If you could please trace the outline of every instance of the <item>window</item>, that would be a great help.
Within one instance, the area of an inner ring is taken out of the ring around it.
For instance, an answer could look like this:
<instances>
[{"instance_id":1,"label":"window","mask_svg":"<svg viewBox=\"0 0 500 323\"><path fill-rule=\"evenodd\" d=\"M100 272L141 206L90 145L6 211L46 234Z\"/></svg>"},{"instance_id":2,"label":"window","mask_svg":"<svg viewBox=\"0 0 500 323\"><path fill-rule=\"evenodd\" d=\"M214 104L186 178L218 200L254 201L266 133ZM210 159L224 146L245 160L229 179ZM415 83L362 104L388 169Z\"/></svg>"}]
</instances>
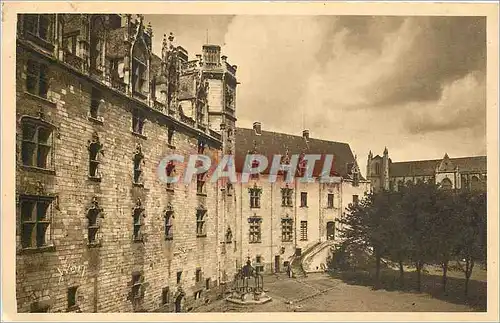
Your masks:
<instances>
[{"instance_id":1,"label":"window","mask_svg":"<svg viewBox=\"0 0 500 323\"><path fill-rule=\"evenodd\" d=\"M281 189L282 197L282 206L291 207L292 205L292 197L293 189L286 187Z\"/></svg>"},{"instance_id":2,"label":"window","mask_svg":"<svg viewBox=\"0 0 500 323\"><path fill-rule=\"evenodd\" d=\"M28 60L27 65L27 80L26 87L28 92L32 94L43 98L47 98L48 91L49 87L48 70L48 66L33 60Z\"/></svg>"},{"instance_id":3,"label":"window","mask_svg":"<svg viewBox=\"0 0 500 323\"><path fill-rule=\"evenodd\" d=\"M103 54L104 48L104 23L101 16L92 17L91 24L90 47L90 55L91 59L90 63L91 70L94 71L100 72L104 70Z\"/></svg>"},{"instance_id":4,"label":"window","mask_svg":"<svg viewBox=\"0 0 500 323\"><path fill-rule=\"evenodd\" d=\"M230 227L228 227L226 233L225 238L226 244L228 244L232 243L232 240L233 236L232 231Z\"/></svg>"},{"instance_id":5,"label":"window","mask_svg":"<svg viewBox=\"0 0 500 323\"><path fill-rule=\"evenodd\" d=\"M301 192L301 207L307 207L307 192Z\"/></svg>"},{"instance_id":6,"label":"window","mask_svg":"<svg viewBox=\"0 0 500 323\"><path fill-rule=\"evenodd\" d=\"M332 193L328 193L327 200L327 208L334 208L334 194Z\"/></svg>"},{"instance_id":7,"label":"window","mask_svg":"<svg viewBox=\"0 0 500 323\"><path fill-rule=\"evenodd\" d=\"M140 144L136 145L136 150L134 154L133 160L134 164L133 175L133 184L136 185L143 185L142 182L142 178L143 172L142 167L144 164L144 156L142 152L142 148Z\"/></svg>"},{"instance_id":8,"label":"window","mask_svg":"<svg viewBox=\"0 0 500 323\"><path fill-rule=\"evenodd\" d=\"M178 271L176 274L176 283L179 284L181 283L182 273L182 271Z\"/></svg>"},{"instance_id":9,"label":"window","mask_svg":"<svg viewBox=\"0 0 500 323\"><path fill-rule=\"evenodd\" d=\"M381 164L377 163L375 165L375 174L378 175L380 174L380 165Z\"/></svg>"},{"instance_id":10,"label":"window","mask_svg":"<svg viewBox=\"0 0 500 323\"><path fill-rule=\"evenodd\" d=\"M165 223L164 222L165 228L165 240L173 240L173 219L174 217L173 212L173 208L169 203L169 205L165 211L164 215L164 219Z\"/></svg>"},{"instance_id":11,"label":"window","mask_svg":"<svg viewBox=\"0 0 500 323\"><path fill-rule=\"evenodd\" d=\"M198 154L204 154L205 149L206 147L206 143L204 141L200 140L198 142Z\"/></svg>"},{"instance_id":12,"label":"window","mask_svg":"<svg viewBox=\"0 0 500 323\"><path fill-rule=\"evenodd\" d=\"M171 126L170 128L169 126L167 136L168 144L170 147L171 149L173 146L173 142L174 130Z\"/></svg>"},{"instance_id":13,"label":"window","mask_svg":"<svg viewBox=\"0 0 500 323\"><path fill-rule=\"evenodd\" d=\"M198 291L196 291L193 295L194 299L197 300L201 298L201 294L203 292L200 290Z\"/></svg>"},{"instance_id":14,"label":"window","mask_svg":"<svg viewBox=\"0 0 500 323\"><path fill-rule=\"evenodd\" d=\"M356 205L359 203L359 196L357 195L353 195L352 198L352 202L355 206Z\"/></svg>"},{"instance_id":15,"label":"window","mask_svg":"<svg viewBox=\"0 0 500 323\"><path fill-rule=\"evenodd\" d=\"M136 205L133 210L133 237L134 241L143 241L143 236L142 227L144 223L143 222L143 218L145 218L145 210L142 206L141 200L139 198L136 203Z\"/></svg>"},{"instance_id":16,"label":"window","mask_svg":"<svg viewBox=\"0 0 500 323\"><path fill-rule=\"evenodd\" d=\"M144 116L140 113L138 109L134 109L132 116L132 132L135 134L144 135L144 132L143 134L145 120Z\"/></svg>"},{"instance_id":17,"label":"window","mask_svg":"<svg viewBox=\"0 0 500 323\"><path fill-rule=\"evenodd\" d=\"M227 182L229 183L226 184L226 188L227 194L228 196L232 196L233 192L233 187L232 183Z\"/></svg>"},{"instance_id":18,"label":"window","mask_svg":"<svg viewBox=\"0 0 500 323\"><path fill-rule=\"evenodd\" d=\"M143 45L138 41L133 50L132 69L132 80L133 92L136 94L140 94L144 95L148 93L147 68L147 58L145 54L146 50Z\"/></svg>"},{"instance_id":19,"label":"window","mask_svg":"<svg viewBox=\"0 0 500 323\"><path fill-rule=\"evenodd\" d=\"M171 177L176 173L175 169L175 165L173 161L169 161L166 166L166 175L167 177ZM173 183L167 182L167 189L173 189Z\"/></svg>"},{"instance_id":20,"label":"window","mask_svg":"<svg viewBox=\"0 0 500 323\"><path fill-rule=\"evenodd\" d=\"M293 226L293 222L291 218L284 218L281 220L282 230L282 241L285 242L291 242L292 240Z\"/></svg>"},{"instance_id":21,"label":"window","mask_svg":"<svg viewBox=\"0 0 500 323\"><path fill-rule=\"evenodd\" d=\"M450 179L446 178L444 178L441 183L441 187L446 190L451 190L453 187L453 185ZM474 181L474 177L473 176L471 183L471 188ZM477 182L477 177L476 180Z\"/></svg>"},{"instance_id":22,"label":"window","mask_svg":"<svg viewBox=\"0 0 500 323\"><path fill-rule=\"evenodd\" d=\"M49 246L52 242L51 230L50 227L52 220L52 205L51 205L53 198L49 197L35 196L20 196L20 203L21 227L21 242L22 248L41 248Z\"/></svg>"},{"instance_id":23,"label":"window","mask_svg":"<svg viewBox=\"0 0 500 323\"><path fill-rule=\"evenodd\" d=\"M162 290L162 305L165 305L169 303L170 301L169 297L170 292L169 287L164 287Z\"/></svg>"},{"instance_id":24,"label":"window","mask_svg":"<svg viewBox=\"0 0 500 323\"><path fill-rule=\"evenodd\" d=\"M205 195L206 194L205 185L205 177L206 173L200 173L202 174L197 174L197 194L201 195Z\"/></svg>"},{"instance_id":25,"label":"window","mask_svg":"<svg viewBox=\"0 0 500 323\"><path fill-rule=\"evenodd\" d=\"M72 33L64 35L63 42L64 49L66 52L67 53L74 55L76 55L77 47L77 40L78 32L72 32Z\"/></svg>"},{"instance_id":26,"label":"window","mask_svg":"<svg viewBox=\"0 0 500 323\"><path fill-rule=\"evenodd\" d=\"M253 188L249 188L250 200L250 208L260 208L260 200L262 189L254 185L254 187Z\"/></svg>"},{"instance_id":27,"label":"window","mask_svg":"<svg viewBox=\"0 0 500 323\"><path fill-rule=\"evenodd\" d=\"M248 219L249 225L249 242L252 243L260 243L261 241L261 227L262 219L258 217L254 216Z\"/></svg>"},{"instance_id":28,"label":"window","mask_svg":"<svg viewBox=\"0 0 500 323\"><path fill-rule=\"evenodd\" d=\"M307 221L301 221L300 226L300 240L302 241L306 241L308 239L307 234Z\"/></svg>"},{"instance_id":29,"label":"window","mask_svg":"<svg viewBox=\"0 0 500 323\"><path fill-rule=\"evenodd\" d=\"M201 281L202 277L202 272L201 268L197 268L195 274L195 279L196 283L199 283Z\"/></svg>"},{"instance_id":30,"label":"window","mask_svg":"<svg viewBox=\"0 0 500 323\"><path fill-rule=\"evenodd\" d=\"M469 184L468 180L467 175L461 175L461 188L464 189L464 190L469 188Z\"/></svg>"},{"instance_id":31,"label":"window","mask_svg":"<svg viewBox=\"0 0 500 323\"><path fill-rule=\"evenodd\" d=\"M45 41L51 43L53 39L52 33L53 33L53 15L44 14L40 15L36 14L26 14L24 20L24 25L27 35L36 37Z\"/></svg>"},{"instance_id":32,"label":"window","mask_svg":"<svg viewBox=\"0 0 500 323\"><path fill-rule=\"evenodd\" d=\"M205 227L206 218L205 220L207 210L203 208L199 208L197 211L196 218L197 223L196 230L197 237L205 237L206 235L206 225Z\"/></svg>"},{"instance_id":33,"label":"window","mask_svg":"<svg viewBox=\"0 0 500 323\"><path fill-rule=\"evenodd\" d=\"M88 228L88 242L89 246L96 245L99 243L100 219L104 217L103 214L103 209L99 205L96 197L94 197L92 201L91 207L87 210Z\"/></svg>"},{"instance_id":34,"label":"window","mask_svg":"<svg viewBox=\"0 0 500 323\"><path fill-rule=\"evenodd\" d=\"M136 300L141 299L144 297L144 287L143 289L144 278L142 274L140 273L133 273L132 276L132 300Z\"/></svg>"},{"instance_id":35,"label":"window","mask_svg":"<svg viewBox=\"0 0 500 323\"><path fill-rule=\"evenodd\" d=\"M53 128L47 124L43 124L39 122L23 120L22 123L22 164L26 166L36 167L44 169L50 169L52 162L52 146L53 142L52 131Z\"/></svg>"},{"instance_id":36,"label":"window","mask_svg":"<svg viewBox=\"0 0 500 323\"><path fill-rule=\"evenodd\" d=\"M255 168L259 167L259 163L258 161L254 159L251 164L251 169L255 169ZM259 178L259 174L257 173L252 173L254 174L250 174L250 178L253 179L257 179Z\"/></svg>"},{"instance_id":37,"label":"window","mask_svg":"<svg viewBox=\"0 0 500 323\"><path fill-rule=\"evenodd\" d=\"M77 306L77 292L78 286L74 286L67 289L67 296L68 310L74 310Z\"/></svg>"},{"instance_id":38,"label":"window","mask_svg":"<svg viewBox=\"0 0 500 323\"><path fill-rule=\"evenodd\" d=\"M91 96L90 115L91 118L98 119L99 109L102 102L103 102L100 91L94 88L92 88Z\"/></svg>"},{"instance_id":39,"label":"window","mask_svg":"<svg viewBox=\"0 0 500 323\"><path fill-rule=\"evenodd\" d=\"M92 179L100 179L101 177L99 170L99 166L100 162L99 159L99 155L102 154L102 148L103 146L100 142L100 141L99 137L97 133L94 133L91 140L88 142L89 160L89 177Z\"/></svg>"}]
</instances>

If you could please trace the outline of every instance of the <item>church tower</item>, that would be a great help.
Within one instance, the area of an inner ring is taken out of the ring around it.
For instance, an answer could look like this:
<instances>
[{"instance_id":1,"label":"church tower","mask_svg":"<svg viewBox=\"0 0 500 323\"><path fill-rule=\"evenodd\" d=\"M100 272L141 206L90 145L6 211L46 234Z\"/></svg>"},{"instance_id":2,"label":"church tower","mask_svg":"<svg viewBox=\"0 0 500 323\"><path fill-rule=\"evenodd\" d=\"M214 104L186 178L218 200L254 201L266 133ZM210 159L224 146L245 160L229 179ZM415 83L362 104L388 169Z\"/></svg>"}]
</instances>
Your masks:
<instances>
[{"instance_id":1,"label":"church tower","mask_svg":"<svg viewBox=\"0 0 500 323\"><path fill-rule=\"evenodd\" d=\"M389 190L389 159L388 150L386 146L383 153L382 164L382 186L384 190Z\"/></svg>"}]
</instances>

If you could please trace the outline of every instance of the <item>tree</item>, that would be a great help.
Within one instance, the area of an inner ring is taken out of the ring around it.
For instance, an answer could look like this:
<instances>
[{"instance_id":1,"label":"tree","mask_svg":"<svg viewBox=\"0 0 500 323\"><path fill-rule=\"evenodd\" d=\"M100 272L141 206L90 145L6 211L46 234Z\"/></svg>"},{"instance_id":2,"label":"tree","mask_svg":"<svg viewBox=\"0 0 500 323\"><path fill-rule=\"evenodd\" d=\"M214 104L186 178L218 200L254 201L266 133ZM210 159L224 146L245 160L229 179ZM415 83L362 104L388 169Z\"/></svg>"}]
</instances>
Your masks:
<instances>
[{"instance_id":1,"label":"tree","mask_svg":"<svg viewBox=\"0 0 500 323\"><path fill-rule=\"evenodd\" d=\"M464 292L467 297L469 281L476 261L486 261L487 245L487 198L485 192L481 192L461 191L457 197L457 210L459 210L457 222L457 242L455 248L455 254L459 260L465 259L465 267L459 266L465 275L465 287Z\"/></svg>"},{"instance_id":2,"label":"tree","mask_svg":"<svg viewBox=\"0 0 500 323\"><path fill-rule=\"evenodd\" d=\"M347 244L355 245L368 251L372 251L375 258L376 266L376 285L379 285L380 277L381 260L387 253L390 240L390 235L387 227L391 225L390 222L391 216L390 193L384 191L375 193L370 192L359 202L348 206L346 216L339 221L343 226L341 232L341 236Z\"/></svg>"},{"instance_id":3,"label":"tree","mask_svg":"<svg viewBox=\"0 0 500 323\"><path fill-rule=\"evenodd\" d=\"M391 207L388 221L389 223L386 228L388 237L387 246L389 259L394 262L398 263L399 267L400 279L401 286L404 284L404 264L408 259L410 244L408 229L408 218L401 208L402 192L391 192L389 196L390 205Z\"/></svg>"},{"instance_id":4,"label":"tree","mask_svg":"<svg viewBox=\"0 0 500 323\"><path fill-rule=\"evenodd\" d=\"M433 249L429 251L434 257L435 261L442 267L442 284L443 292L446 293L447 275L449 262L453 259L454 251L457 241L457 234L458 230L457 215L459 211L459 205L457 202L457 193L454 191L440 189L437 193L436 208L437 212L433 214L431 230L432 230L430 245Z\"/></svg>"},{"instance_id":5,"label":"tree","mask_svg":"<svg viewBox=\"0 0 500 323\"><path fill-rule=\"evenodd\" d=\"M433 236L435 224L433 222L439 212L437 207L438 191L437 184L420 182L415 184L410 183L402 189L401 210L407 219L406 223L408 236L408 256L410 261L414 263L417 273L417 290L421 292L421 275L424 265L433 261L434 257L433 244L435 240Z\"/></svg>"}]
</instances>

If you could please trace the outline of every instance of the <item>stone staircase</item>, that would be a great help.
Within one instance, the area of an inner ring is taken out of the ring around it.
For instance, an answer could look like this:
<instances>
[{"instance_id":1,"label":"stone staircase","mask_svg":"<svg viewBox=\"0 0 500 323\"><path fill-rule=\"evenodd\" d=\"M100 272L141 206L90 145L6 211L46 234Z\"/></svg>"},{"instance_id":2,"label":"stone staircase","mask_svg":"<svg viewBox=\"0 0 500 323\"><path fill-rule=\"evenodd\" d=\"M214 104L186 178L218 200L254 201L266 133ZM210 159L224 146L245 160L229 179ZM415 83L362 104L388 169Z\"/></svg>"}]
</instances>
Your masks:
<instances>
[{"instance_id":1,"label":"stone staircase","mask_svg":"<svg viewBox=\"0 0 500 323\"><path fill-rule=\"evenodd\" d=\"M303 267L303 260L307 257L310 252L314 251L317 246L321 244L320 242L317 242L302 252L300 256L294 256L291 261L291 266L293 274L293 277L297 278L300 277L307 277L307 274Z\"/></svg>"},{"instance_id":2,"label":"stone staircase","mask_svg":"<svg viewBox=\"0 0 500 323\"><path fill-rule=\"evenodd\" d=\"M302 270L305 272L324 271L326 268L326 258L320 263L325 264L325 268L320 268L318 269L314 268L310 268L310 264L315 256L319 253L323 251L327 248L329 249L334 246L336 242L333 240L327 240L318 243L314 245L306 251L306 253L300 258L302 258L301 263Z\"/></svg>"}]
</instances>

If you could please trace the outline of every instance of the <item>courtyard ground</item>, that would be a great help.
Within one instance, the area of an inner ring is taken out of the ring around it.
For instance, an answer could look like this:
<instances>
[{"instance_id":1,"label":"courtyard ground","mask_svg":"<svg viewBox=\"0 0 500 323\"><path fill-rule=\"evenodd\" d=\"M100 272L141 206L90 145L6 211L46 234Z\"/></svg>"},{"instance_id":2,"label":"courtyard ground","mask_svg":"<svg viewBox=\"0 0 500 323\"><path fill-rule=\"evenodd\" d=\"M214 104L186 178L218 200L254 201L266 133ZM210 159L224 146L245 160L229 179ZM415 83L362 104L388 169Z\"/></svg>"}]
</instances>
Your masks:
<instances>
[{"instance_id":1,"label":"courtyard ground","mask_svg":"<svg viewBox=\"0 0 500 323\"><path fill-rule=\"evenodd\" d=\"M344 273L331 276L325 273L310 274L305 278L289 278L284 275L268 275L264 277L264 288L273 300L266 304L250 306L235 305L221 300L199 307L195 312L290 312L294 311L307 312L326 312L392 311L411 312L415 311L426 312L457 312L486 311L486 289L485 274L474 272L470 282L470 294L468 298L464 297L462 279L458 275L450 277L448 283L448 292L445 296L441 290L440 277L431 271L423 277L422 292L418 293L413 290L414 278L414 273L406 273L405 282L406 287L398 288L399 284L395 280L399 272L383 271L382 288L374 290L370 274L365 272Z\"/></svg>"}]
</instances>

